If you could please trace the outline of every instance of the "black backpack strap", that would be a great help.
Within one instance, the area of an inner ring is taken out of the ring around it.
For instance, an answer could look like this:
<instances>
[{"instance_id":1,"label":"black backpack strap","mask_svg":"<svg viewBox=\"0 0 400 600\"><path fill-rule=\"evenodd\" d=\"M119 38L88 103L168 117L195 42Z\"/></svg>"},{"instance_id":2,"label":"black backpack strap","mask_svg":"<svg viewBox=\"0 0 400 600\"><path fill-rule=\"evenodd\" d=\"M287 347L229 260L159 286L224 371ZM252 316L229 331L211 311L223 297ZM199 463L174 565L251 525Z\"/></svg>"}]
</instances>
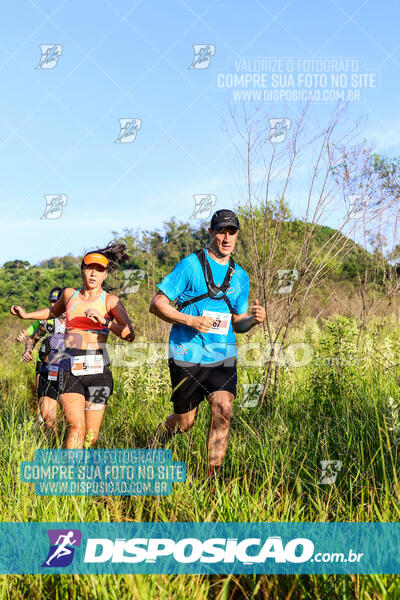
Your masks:
<instances>
[{"instance_id":1,"label":"black backpack strap","mask_svg":"<svg viewBox=\"0 0 400 600\"><path fill-rule=\"evenodd\" d=\"M209 297L213 299L225 301L231 313L234 313L230 302L225 293L230 285L231 279L235 271L235 264L231 256L229 259L229 266L223 282L220 287L216 286L213 279L210 264L206 258L204 250L201 249L195 252L202 268L207 287L207 293L200 295L189 300L185 301L178 306L178 310L180 311L187 306L201 300L205 299ZM223 296L215 297L223 291Z\"/></svg>"},{"instance_id":2,"label":"black backpack strap","mask_svg":"<svg viewBox=\"0 0 400 600\"><path fill-rule=\"evenodd\" d=\"M211 267L206 257L203 249L196 252L196 256L197 256L200 262L206 282L208 290L209 297L213 298L221 292L225 293L228 288L229 288L231 279L235 270L235 264L231 256L229 259L229 266L223 282L221 286L219 287L215 285L213 280Z\"/></svg>"},{"instance_id":3,"label":"black backpack strap","mask_svg":"<svg viewBox=\"0 0 400 600\"><path fill-rule=\"evenodd\" d=\"M196 297L189 300L185 301L178 306L178 310L180 311L187 306L194 303L195 302L205 299L209 297L208 293ZM231 304L226 294L217 299L220 300L224 300L228 307L230 312L232 313L234 312Z\"/></svg>"},{"instance_id":4,"label":"black backpack strap","mask_svg":"<svg viewBox=\"0 0 400 600\"><path fill-rule=\"evenodd\" d=\"M226 294L223 294L225 295L221 298L224 300L228 307L231 314L232 313L233 315L233 311L234 312L231 304Z\"/></svg>"},{"instance_id":5,"label":"black backpack strap","mask_svg":"<svg viewBox=\"0 0 400 600\"><path fill-rule=\"evenodd\" d=\"M178 306L178 310L180 311L181 310L185 307L196 302L204 299L209 297L208 293L205 293L205 294L198 296L189 300L187 300L182 303Z\"/></svg>"}]
</instances>

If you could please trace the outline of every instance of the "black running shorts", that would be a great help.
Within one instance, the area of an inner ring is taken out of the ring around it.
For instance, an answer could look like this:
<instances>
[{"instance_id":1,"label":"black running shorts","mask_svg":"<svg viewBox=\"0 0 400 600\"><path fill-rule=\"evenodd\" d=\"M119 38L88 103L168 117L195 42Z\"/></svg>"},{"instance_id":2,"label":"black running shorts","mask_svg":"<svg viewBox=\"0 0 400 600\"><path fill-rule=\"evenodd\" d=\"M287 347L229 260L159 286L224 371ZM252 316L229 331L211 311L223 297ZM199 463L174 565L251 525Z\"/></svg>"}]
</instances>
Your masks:
<instances>
[{"instance_id":1,"label":"black running shorts","mask_svg":"<svg viewBox=\"0 0 400 600\"><path fill-rule=\"evenodd\" d=\"M86 350L70 349L64 350L64 357L60 364L59 379L59 394L74 393L79 394L84 396L86 401L96 404L102 405L106 405L108 399L111 395L113 391L113 379L108 360L105 354L105 365L102 373L83 375L74 375L71 370L71 357L80 356L84 358L86 354ZM102 350L94 352L97 354L102 354Z\"/></svg>"},{"instance_id":2,"label":"black running shorts","mask_svg":"<svg viewBox=\"0 0 400 600\"><path fill-rule=\"evenodd\" d=\"M181 361L175 362L173 358L169 358L169 365L172 389L172 393L171 400L174 405L174 412L177 414L184 414L194 409L211 393L217 391L227 391L236 396L237 376L236 360L234 359L209 365L185 363Z\"/></svg>"},{"instance_id":3,"label":"black running shorts","mask_svg":"<svg viewBox=\"0 0 400 600\"><path fill-rule=\"evenodd\" d=\"M59 382L58 373L53 370L49 371L49 367L47 363L38 363L41 364L41 369L39 374L38 391L38 399L45 396L57 400L59 392Z\"/></svg>"}]
</instances>

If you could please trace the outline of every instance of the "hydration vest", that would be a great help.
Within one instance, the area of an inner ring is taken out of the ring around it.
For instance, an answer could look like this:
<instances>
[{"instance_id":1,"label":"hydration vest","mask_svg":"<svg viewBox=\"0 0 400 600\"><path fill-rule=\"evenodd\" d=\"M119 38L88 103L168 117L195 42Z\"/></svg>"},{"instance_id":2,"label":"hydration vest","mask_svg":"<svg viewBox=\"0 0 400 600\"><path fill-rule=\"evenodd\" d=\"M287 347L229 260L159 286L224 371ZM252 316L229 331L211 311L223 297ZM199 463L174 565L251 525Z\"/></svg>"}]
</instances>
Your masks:
<instances>
[{"instance_id":1,"label":"hydration vest","mask_svg":"<svg viewBox=\"0 0 400 600\"><path fill-rule=\"evenodd\" d=\"M216 286L213 280L211 268L209 263L205 255L205 251L202 249L195 252L196 255L201 265L207 287L207 293L195 297L185 301L178 305L178 310L180 311L187 306L194 303L209 297L215 300L224 300L232 314L233 310L230 302L226 294L226 292L230 285L231 279L235 271L235 264L232 258L229 256L229 266L223 282L220 287ZM222 295L218 296L222 291Z\"/></svg>"},{"instance_id":2,"label":"hydration vest","mask_svg":"<svg viewBox=\"0 0 400 600\"><path fill-rule=\"evenodd\" d=\"M55 331L55 320L53 319L48 320L40 321L40 322L43 326L47 335L52 335Z\"/></svg>"},{"instance_id":3,"label":"hydration vest","mask_svg":"<svg viewBox=\"0 0 400 600\"><path fill-rule=\"evenodd\" d=\"M51 352L62 351L64 348L65 320L57 318L44 321L40 321L40 324L44 329L46 336L42 341L39 351L39 357L40 361L44 362Z\"/></svg>"}]
</instances>

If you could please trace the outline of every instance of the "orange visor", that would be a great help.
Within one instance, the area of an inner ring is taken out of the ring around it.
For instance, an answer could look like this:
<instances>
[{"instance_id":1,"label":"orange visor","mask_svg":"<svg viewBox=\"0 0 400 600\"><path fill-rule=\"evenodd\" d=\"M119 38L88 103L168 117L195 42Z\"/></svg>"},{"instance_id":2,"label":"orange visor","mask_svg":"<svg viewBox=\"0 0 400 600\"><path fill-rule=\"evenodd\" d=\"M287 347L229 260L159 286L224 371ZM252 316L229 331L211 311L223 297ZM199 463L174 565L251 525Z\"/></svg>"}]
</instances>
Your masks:
<instances>
[{"instance_id":1,"label":"orange visor","mask_svg":"<svg viewBox=\"0 0 400 600\"><path fill-rule=\"evenodd\" d=\"M104 255L94 252L86 255L83 259L84 264L88 265L93 264L99 264L107 268L109 261Z\"/></svg>"}]
</instances>

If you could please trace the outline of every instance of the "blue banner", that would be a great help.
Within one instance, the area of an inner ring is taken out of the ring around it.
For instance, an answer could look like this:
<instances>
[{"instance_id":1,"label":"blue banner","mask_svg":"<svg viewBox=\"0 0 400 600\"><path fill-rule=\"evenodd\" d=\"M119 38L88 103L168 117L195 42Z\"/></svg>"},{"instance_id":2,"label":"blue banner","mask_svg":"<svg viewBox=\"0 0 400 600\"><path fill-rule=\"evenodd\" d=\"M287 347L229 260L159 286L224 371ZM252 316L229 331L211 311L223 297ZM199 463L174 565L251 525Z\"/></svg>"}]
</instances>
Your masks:
<instances>
[{"instance_id":1,"label":"blue banner","mask_svg":"<svg viewBox=\"0 0 400 600\"><path fill-rule=\"evenodd\" d=\"M314 574L400 574L400 523L139 523L0 523L0 574L40 574L59 573L82 574L151 574L231 574L291 574L295 573Z\"/></svg>"}]
</instances>

